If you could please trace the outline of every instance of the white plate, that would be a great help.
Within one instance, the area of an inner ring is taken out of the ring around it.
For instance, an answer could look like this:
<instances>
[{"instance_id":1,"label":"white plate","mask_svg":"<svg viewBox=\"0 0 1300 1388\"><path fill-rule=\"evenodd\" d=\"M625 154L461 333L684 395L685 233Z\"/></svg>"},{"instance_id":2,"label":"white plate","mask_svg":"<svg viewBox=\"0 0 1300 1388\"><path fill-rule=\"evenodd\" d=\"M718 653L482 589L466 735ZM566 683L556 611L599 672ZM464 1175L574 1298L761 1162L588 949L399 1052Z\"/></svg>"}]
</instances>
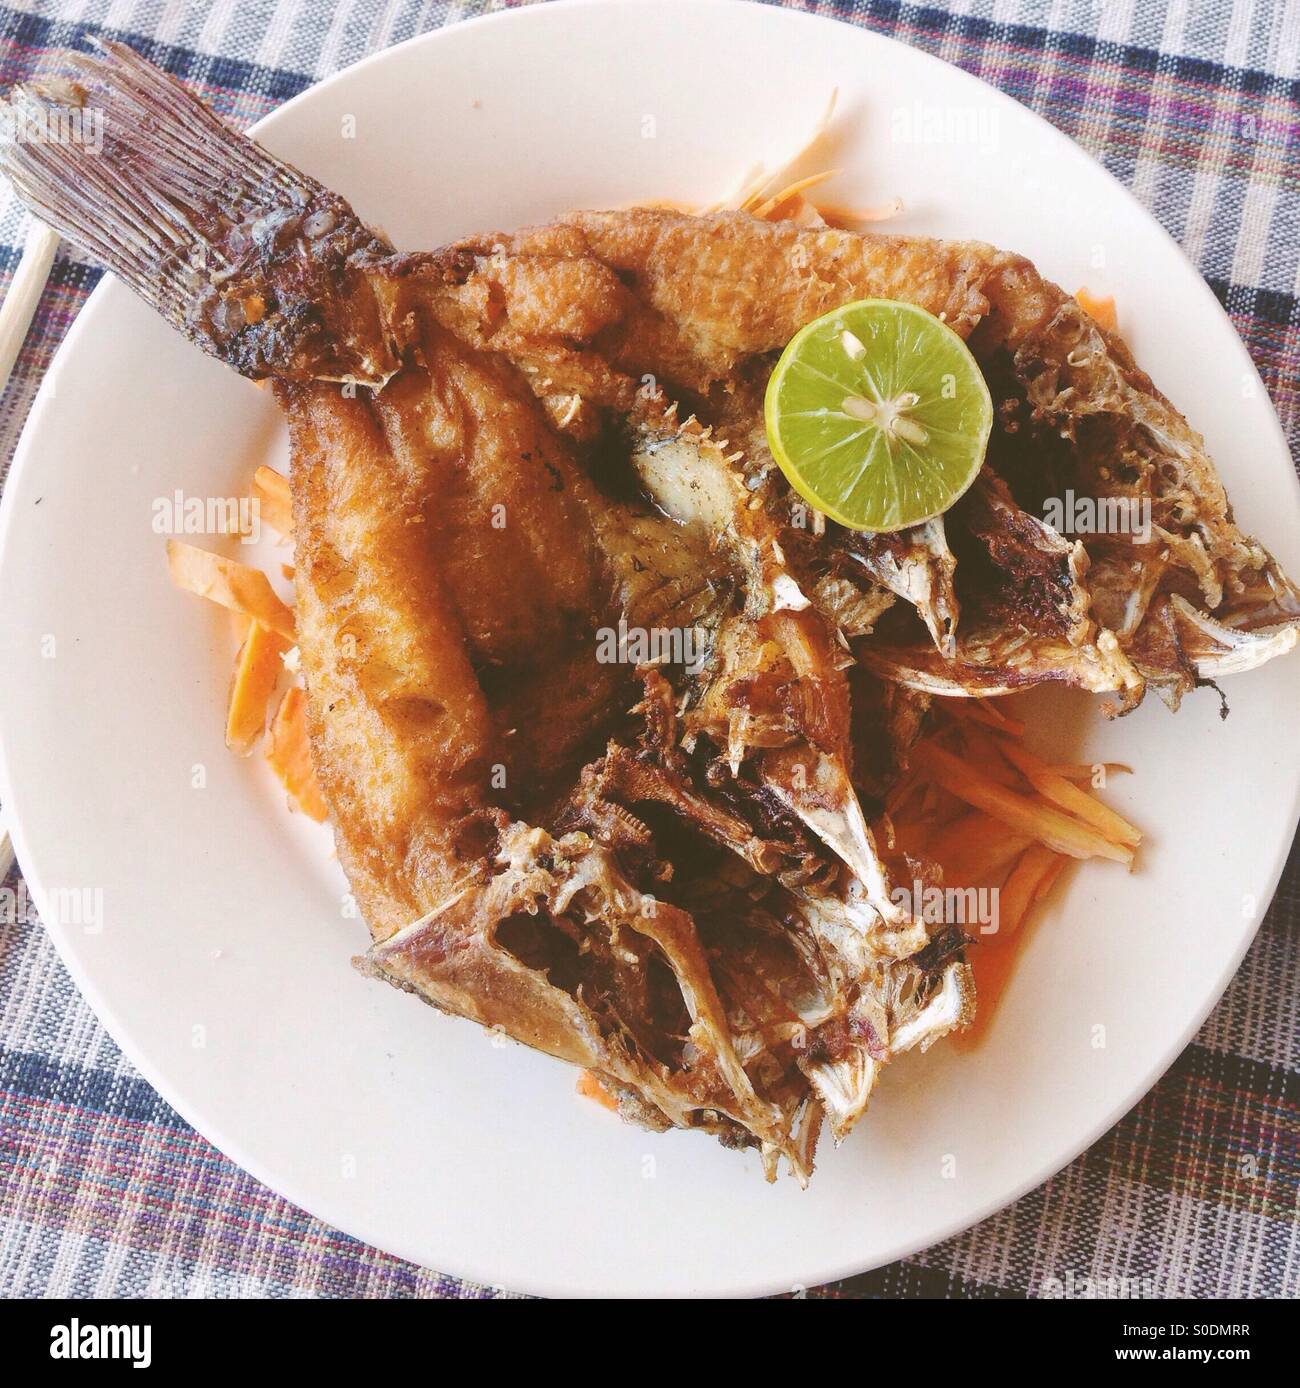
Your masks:
<instances>
[{"instance_id":1,"label":"white plate","mask_svg":"<svg viewBox=\"0 0 1300 1388\"><path fill-rule=\"evenodd\" d=\"M1296 818L1297 667L1282 661L1230 683L1231 718L1204 692L1173 717L1153 698L1129 720L1102 727L1081 697L1045 700L1058 747L1133 762L1139 774L1114 786L1113 801L1151 831L1136 874L1090 864L1036 930L987 1043L969 1056L938 1049L894 1066L860 1132L839 1152L826 1147L811 1190L762 1183L757 1161L692 1134L646 1135L575 1095L572 1070L361 978L348 965L364 931L341 913L342 881L320 832L289 816L264 766L236 762L221 742L232 638L224 616L169 587L151 507L160 495L241 494L255 462L282 454L282 428L267 397L188 346L115 282L105 282L79 317L36 404L3 501L0 786L22 864L71 972L130 1059L181 1113L243 1167L323 1219L401 1256L482 1281L541 1293L757 1293L822 1282L900 1257L968 1226L1055 1172L1134 1104L1185 1045L1236 969L1276 883ZM1035 116L962 72L860 29L756 5L638 2L529 8L435 33L370 59L287 104L259 127L266 145L338 189L403 247L431 247L462 232L539 220L574 206L714 197L740 172L795 145L839 86L840 202L907 201L900 230L978 237L1028 253L1057 282L1114 292L1136 355L1206 434L1247 529L1259 532L1300 572L1297 486L1280 430L1246 353L1207 288L1164 233L1104 171ZM84 929L61 889L102 889L103 930ZM933 121L971 137L959 143L925 140Z\"/></svg>"}]
</instances>

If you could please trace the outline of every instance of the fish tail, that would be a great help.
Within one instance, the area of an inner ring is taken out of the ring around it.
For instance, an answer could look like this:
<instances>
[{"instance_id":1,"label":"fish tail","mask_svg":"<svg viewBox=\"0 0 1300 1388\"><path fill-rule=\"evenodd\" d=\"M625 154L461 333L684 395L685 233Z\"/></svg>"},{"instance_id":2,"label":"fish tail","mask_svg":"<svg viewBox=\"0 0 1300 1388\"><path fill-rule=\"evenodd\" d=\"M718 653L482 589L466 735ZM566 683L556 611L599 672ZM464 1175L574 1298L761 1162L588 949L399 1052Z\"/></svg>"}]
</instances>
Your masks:
<instances>
[{"instance_id":1,"label":"fish tail","mask_svg":"<svg viewBox=\"0 0 1300 1388\"><path fill-rule=\"evenodd\" d=\"M69 77L21 84L0 105L0 165L28 210L110 268L187 337L249 378L329 379L381 386L399 365L378 267L393 253L385 241L363 225L345 201L225 125L181 84L120 43L98 41L98 55L69 54Z\"/></svg>"}]
</instances>

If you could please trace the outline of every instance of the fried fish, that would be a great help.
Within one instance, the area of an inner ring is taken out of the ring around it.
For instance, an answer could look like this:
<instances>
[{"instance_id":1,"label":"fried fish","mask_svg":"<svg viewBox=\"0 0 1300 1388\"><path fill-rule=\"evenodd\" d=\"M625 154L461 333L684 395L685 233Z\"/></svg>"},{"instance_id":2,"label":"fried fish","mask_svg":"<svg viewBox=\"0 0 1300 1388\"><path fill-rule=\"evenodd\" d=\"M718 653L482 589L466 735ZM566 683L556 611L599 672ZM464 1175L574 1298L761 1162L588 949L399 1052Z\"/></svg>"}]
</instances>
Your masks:
<instances>
[{"instance_id":1,"label":"fried fish","mask_svg":"<svg viewBox=\"0 0 1300 1388\"><path fill-rule=\"evenodd\" d=\"M1051 679L1113 693L1130 708L1150 682L1174 701L1199 680L1267 658L1296 641L1298 596L1262 548L1238 532L1199 439L1109 335L1021 258L978 245L646 210L579 213L547 226L404 255L363 225L342 199L231 131L173 81L117 43L97 58L73 57L68 82L20 86L9 99L16 119L92 104L105 116L101 151L8 141L0 163L30 209L103 261L198 345L252 379L270 379L291 433L298 636L308 693L312 751L342 861L373 938L360 967L439 1006L596 1072L634 1122L705 1129L807 1179L824 1117L838 1141L864 1111L883 1065L969 1021L974 997L960 930L930 928L896 887L933 868L903 856L874 814L931 696L997 692ZM1000 428L981 481L950 514L901 535L858 535L807 515L766 452L760 395L775 354L812 317L863 296L919 303L967 337L997 394ZM1086 551L1033 513L1053 486L1149 501L1156 520L1149 545L1116 540ZM692 646L646 662L621 658L628 633L689 633Z\"/></svg>"},{"instance_id":2,"label":"fried fish","mask_svg":"<svg viewBox=\"0 0 1300 1388\"><path fill-rule=\"evenodd\" d=\"M901 598L922 622L890 622L862 656L883 675L938 694L1002 693L1051 679L1117 695L1117 709L1135 708L1149 683L1173 704L1200 682L1252 667L1294 646L1300 621L1300 594L1258 542L1240 532L1202 440L1138 367L1122 339L1102 327L1023 258L982 245L764 222L739 212L705 216L639 209L576 214L543 229L467 240L429 258L443 284L435 292L435 312L465 338L503 354L556 400L568 393L614 407L631 382L648 377L716 423L740 449L748 483L784 523L785 541L810 592L826 574ZM764 437L761 393L775 356L804 323L849 301L875 297L905 300L933 312L967 340L993 390L998 422L983 481L944 517L901 535L865 536L828 523L815 541L789 523L805 510L774 467ZM1044 500L1069 493L1143 517L1146 523L1072 542L1041 519ZM586 303L585 335L566 332Z\"/></svg>"}]
</instances>

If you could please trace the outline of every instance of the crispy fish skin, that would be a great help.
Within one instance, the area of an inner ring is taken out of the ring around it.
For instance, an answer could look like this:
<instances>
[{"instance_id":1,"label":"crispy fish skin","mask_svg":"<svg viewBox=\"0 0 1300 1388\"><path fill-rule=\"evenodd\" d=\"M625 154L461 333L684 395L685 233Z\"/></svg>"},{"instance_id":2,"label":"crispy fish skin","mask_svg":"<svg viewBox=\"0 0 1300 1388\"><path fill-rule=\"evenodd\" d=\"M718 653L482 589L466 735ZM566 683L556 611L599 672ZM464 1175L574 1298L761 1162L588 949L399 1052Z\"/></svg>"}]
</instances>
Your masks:
<instances>
[{"instance_id":1,"label":"crispy fish skin","mask_svg":"<svg viewBox=\"0 0 1300 1388\"><path fill-rule=\"evenodd\" d=\"M462 864L453 848L460 826L486 804L483 792L496 742L490 711L472 665L460 615L425 534L423 493L412 489L390 453L372 402L364 396L347 399L332 384L292 384L275 387L290 427L295 528L295 573L297 634L307 683L313 761L334 821L339 854L365 918L377 938L384 938L424 913L428 902L444 898L471 869L473 858Z\"/></svg>"},{"instance_id":2,"label":"crispy fish skin","mask_svg":"<svg viewBox=\"0 0 1300 1388\"><path fill-rule=\"evenodd\" d=\"M917 666L931 671L918 686L949 695L1012 689L1051 679L1119 693L1121 711L1137 706L1147 678L1173 703L1204 677L1267 659L1294 645L1300 630L1300 594L1262 547L1239 530L1203 441L1136 364L1122 339L1102 328L1026 259L985 245L762 222L738 212L699 217L656 209L575 213L548 227L467 240L432 255L407 258L411 273L429 279L434 312L465 338L504 354L545 391L562 391L622 410L643 381L718 410L732 438L750 451L749 465L771 474L753 377L807 320L857 298L886 297L912 302L943 318L1008 388L998 407L1002 427L1045 445L1065 439L1068 468L1048 478L1029 474L1001 478L1038 503L1046 484L1100 501L1123 499L1149 506L1155 530L1150 543L1123 533L1086 544L1095 553L1098 639L1088 650L1028 621L1020 631L963 645L955 613L963 593L960 565L953 595L945 553L919 554L905 575L868 574L871 581L915 602L936 650L899 651L895 674L910 681ZM566 287L562 310L546 291L552 282Z\"/></svg>"},{"instance_id":3,"label":"crispy fish skin","mask_svg":"<svg viewBox=\"0 0 1300 1388\"><path fill-rule=\"evenodd\" d=\"M435 323L425 321L416 308L410 359L370 404L396 467L419 509L420 545L431 554L462 625L473 669L488 692L504 775L496 780L513 804L531 781L548 784L590 737L590 728L631 695L627 670L597 660L596 628L615 615L595 523L604 507L575 460L573 444L550 428L544 410L508 366L459 342Z\"/></svg>"},{"instance_id":4,"label":"crispy fish skin","mask_svg":"<svg viewBox=\"0 0 1300 1388\"><path fill-rule=\"evenodd\" d=\"M696 217L647 209L575 213L547 227L467 239L441 251L402 257L404 272L421 277L430 287L431 310L463 339L504 354L535 379L575 390L618 408L629 408L628 384L635 391L645 374L656 378L670 394L704 396L756 355L778 351L811 319L857 298L905 298L946 319L958 332L969 333L989 309L983 286L996 273L1022 260L980 244L802 229L733 212Z\"/></svg>"},{"instance_id":5,"label":"crispy fish skin","mask_svg":"<svg viewBox=\"0 0 1300 1388\"><path fill-rule=\"evenodd\" d=\"M570 445L553 434L531 394L521 389L516 374L436 329L419 335L418 360L406 365L374 399L374 408L395 462L423 501L423 523L465 625L473 659L481 665L526 667L535 663L562 638L567 628L590 612L600 579L592 536L575 492L579 483Z\"/></svg>"}]
</instances>

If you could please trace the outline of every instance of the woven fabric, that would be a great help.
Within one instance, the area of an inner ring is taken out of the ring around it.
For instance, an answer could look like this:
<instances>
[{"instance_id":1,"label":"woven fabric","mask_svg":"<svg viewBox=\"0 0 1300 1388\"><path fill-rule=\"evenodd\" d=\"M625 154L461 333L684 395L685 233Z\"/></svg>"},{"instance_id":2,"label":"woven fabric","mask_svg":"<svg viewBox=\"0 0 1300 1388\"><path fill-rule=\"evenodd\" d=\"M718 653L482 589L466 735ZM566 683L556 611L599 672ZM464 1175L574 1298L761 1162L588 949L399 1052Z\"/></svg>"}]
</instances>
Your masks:
<instances>
[{"instance_id":1,"label":"woven fabric","mask_svg":"<svg viewBox=\"0 0 1300 1388\"><path fill-rule=\"evenodd\" d=\"M1226 308L1264 377L1296 455L1300 434L1300 4L1244 1L953 0L949 8L858 1L805 6L898 38L965 68L1024 102L1083 145L1134 191L1193 258ZM501 1295L398 1260L324 1226L238 1170L181 1120L131 1068L81 1000L11 873L0 932L0 1295L204 1295L470 1297ZM1057 1281L1076 1292L1280 1296L1300 1293L1300 1076L1300 854L1295 853L1251 952L1213 1016L1163 1080L1130 1115L1056 1178L973 1230L901 1263L810 1293L815 1296L1037 1296ZM0 85L28 76L90 31L124 39L189 82L241 126L329 73L407 37L499 5L365 1L296 4L262 0L196 5L144 0L62 0L62 4L0 4ZM0 409L0 455L7 463L48 360L99 274L83 260L61 251ZM22 249L23 221L7 188L0 190L0 273L7 282Z\"/></svg>"}]
</instances>

